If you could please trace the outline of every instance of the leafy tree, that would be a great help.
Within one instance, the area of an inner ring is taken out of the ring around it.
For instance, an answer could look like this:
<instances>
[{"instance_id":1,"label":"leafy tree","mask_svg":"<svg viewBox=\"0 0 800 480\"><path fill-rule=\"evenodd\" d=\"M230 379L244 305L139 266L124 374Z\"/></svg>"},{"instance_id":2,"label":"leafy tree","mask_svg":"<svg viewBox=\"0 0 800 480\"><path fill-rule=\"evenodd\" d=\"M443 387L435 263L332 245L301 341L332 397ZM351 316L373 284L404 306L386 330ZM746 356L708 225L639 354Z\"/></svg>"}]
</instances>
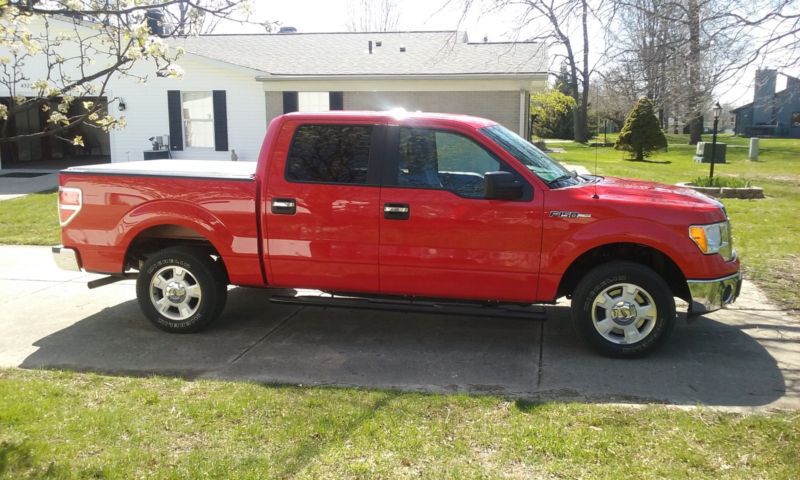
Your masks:
<instances>
[{"instance_id":1,"label":"leafy tree","mask_svg":"<svg viewBox=\"0 0 800 480\"><path fill-rule=\"evenodd\" d=\"M648 98L644 97L639 100L628 116L616 142L615 149L631 152L632 160L641 161L653 151L659 149L667 148L667 140L654 113L653 104Z\"/></svg>"},{"instance_id":2,"label":"leafy tree","mask_svg":"<svg viewBox=\"0 0 800 480\"><path fill-rule=\"evenodd\" d=\"M572 111L577 106L574 99L558 90L554 89L534 93L530 96L532 123L532 128L534 135L543 138L571 138L573 134L572 128Z\"/></svg>"}]
</instances>

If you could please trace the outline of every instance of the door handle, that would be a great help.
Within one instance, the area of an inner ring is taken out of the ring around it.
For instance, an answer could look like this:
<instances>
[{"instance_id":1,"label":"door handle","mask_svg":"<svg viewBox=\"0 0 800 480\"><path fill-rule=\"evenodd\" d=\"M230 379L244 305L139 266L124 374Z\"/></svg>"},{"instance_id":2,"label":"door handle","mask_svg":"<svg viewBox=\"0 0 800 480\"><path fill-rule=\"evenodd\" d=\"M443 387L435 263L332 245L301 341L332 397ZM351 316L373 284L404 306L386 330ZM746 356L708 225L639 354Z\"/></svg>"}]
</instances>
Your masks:
<instances>
[{"instance_id":1,"label":"door handle","mask_svg":"<svg viewBox=\"0 0 800 480\"><path fill-rule=\"evenodd\" d=\"M271 202L271 212L274 214L295 215L296 211L296 203L295 199L281 198L274 198Z\"/></svg>"},{"instance_id":2,"label":"door handle","mask_svg":"<svg viewBox=\"0 0 800 480\"><path fill-rule=\"evenodd\" d=\"M410 215L410 208L408 204L392 203L386 203L384 206L384 218L391 220L408 220Z\"/></svg>"}]
</instances>

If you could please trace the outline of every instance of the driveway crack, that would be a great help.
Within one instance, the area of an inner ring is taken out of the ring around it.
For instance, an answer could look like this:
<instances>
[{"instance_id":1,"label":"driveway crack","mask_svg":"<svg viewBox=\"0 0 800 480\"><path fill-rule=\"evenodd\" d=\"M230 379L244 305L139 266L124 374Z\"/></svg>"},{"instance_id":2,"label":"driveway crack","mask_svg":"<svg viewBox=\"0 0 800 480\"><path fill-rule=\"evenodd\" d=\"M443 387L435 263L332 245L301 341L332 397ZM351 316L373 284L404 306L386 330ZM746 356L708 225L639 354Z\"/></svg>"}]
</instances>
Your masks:
<instances>
[{"instance_id":1,"label":"driveway crack","mask_svg":"<svg viewBox=\"0 0 800 480\"><path fill-rule=\"evenodd\" d=\"M302 311L306 307L300 307L287 316L258 339L239 353L238 355L228 362L228 366L236 365L245 355L268 338L285 325L293 318Z\"/></svg>"},{"instance_id":2,"label":"driveway crack","mask_svg":"<svg viewBox=\"0 0 800 480\"><path fill-rule=\"evenodd\" d=\"M537 381L536 385L537 391L540 387L542 382L543 372L543 350L544 342L545 322L540 320L540 330L539 341L538 358Z\"/></svg>"}]
</instances>

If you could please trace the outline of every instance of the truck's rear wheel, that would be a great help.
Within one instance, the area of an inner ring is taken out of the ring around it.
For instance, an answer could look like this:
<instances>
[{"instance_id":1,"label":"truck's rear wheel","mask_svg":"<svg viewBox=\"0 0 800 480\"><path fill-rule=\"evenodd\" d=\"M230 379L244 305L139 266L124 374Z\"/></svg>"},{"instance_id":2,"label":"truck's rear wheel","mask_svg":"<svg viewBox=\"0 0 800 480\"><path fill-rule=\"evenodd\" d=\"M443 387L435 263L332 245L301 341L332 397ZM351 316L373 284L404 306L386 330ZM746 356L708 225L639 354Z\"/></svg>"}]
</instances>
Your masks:
<instances>
[{"instance_id":1,"label":"truck's rear wheel","mask_svg":"<svg viewBox=\"0 0 800 480\"><path fill-rule=\"evenodd\" d=\"M225 272L219 260L215 261L210 255L200 249L181 247L172 247L160 251L149 257L144 264L137 280L137 297L141 310L154 325L163 330L175 333L188 333L200 331L217 318L223 310L227 297L227 282Z\"/></svg>"},{"instance_id":2,"label":"truck's rear wheel","mask_svg":"<svg viewBox=\"0 0 800 480\"><path fill-rule=\"evenodd\" d=\"M646 266L630 262L621 261L604 264L590 271L577 285L572 300L572 316L576 329L594 347L606 355L617 357L642 357L652 352L667 338L675 322L675 305L671 290L662 277Z\"/></svg>"}]
</instances>

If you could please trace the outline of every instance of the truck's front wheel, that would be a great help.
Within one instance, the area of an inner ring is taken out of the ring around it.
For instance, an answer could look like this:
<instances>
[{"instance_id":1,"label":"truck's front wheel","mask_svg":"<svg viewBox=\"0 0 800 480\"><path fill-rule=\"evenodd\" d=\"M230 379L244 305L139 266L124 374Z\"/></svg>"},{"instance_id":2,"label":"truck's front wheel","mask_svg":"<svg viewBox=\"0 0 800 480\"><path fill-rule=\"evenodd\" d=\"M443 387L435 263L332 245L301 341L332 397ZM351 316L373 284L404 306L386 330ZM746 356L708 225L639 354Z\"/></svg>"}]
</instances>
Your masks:
<instances>
[{"instance_id":1,"label":"truck's front wheel","mask_svg":"<svg viewBox=\"0 0 800 480\"><path fill-rule=\"evenodd\" d=\"M662 277L648 267L636 263L619 261L605 264L590 271L579 283L574 292L572 302L572 316L576 329L590 344L606 355L617 357L640 357L649 354L667 338L675 322L675 305L671 290Z\"/></svg>"},{"instance_id":2,"label":"truck's front wheel","mask_svg":"<svg viewBox=\"0 0 800 480\"><path fill-rule=\"evenodd\" d=\"M187 333L196 332L204 328L221 314L227 298L227 284L225 272L219 260L215 261L211 256L202 250L182 247L172 247L160 251L149 257L144 264L137 280L137 297L141 310L154 325L163 330L175 333Z\"/></svg>"}]
</instances>

